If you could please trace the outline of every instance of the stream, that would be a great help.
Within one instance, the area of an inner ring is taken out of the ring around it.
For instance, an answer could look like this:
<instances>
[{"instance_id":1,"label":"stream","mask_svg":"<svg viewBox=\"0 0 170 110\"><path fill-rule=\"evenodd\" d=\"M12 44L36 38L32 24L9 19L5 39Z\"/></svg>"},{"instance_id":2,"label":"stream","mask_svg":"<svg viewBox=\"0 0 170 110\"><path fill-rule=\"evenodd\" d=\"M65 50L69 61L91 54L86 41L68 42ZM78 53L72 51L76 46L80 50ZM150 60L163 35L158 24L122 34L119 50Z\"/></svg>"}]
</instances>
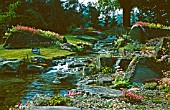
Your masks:
<instances>
[{"instance_id":1,"label":"stream","mask_svg":"<svg viewBox=\"0 0 170 110\"><path fill-rule=\"evenodd\" d=\"M47 71L42 74L34 74L20 75L14 74L16 75L6 74L1 74L0 77L1 78L0 83L1 88L0 91L0 99L1 99L0 103L1 107L0 109L5 109L15 105L20 102L23 106L24 105L32 98L37 94L52 95L54 95L60 93L60 91L64 90L68 90L72 89L76 87L75 84L76 83L73 78L80 80L84 77L83 74L84 69L87 65L89 56L82 56L84 57L78 56L79 57L71 56L73 57L68 57L65 59L54 60L56 66L48 67Z\"/></svg>"}]
</instances>

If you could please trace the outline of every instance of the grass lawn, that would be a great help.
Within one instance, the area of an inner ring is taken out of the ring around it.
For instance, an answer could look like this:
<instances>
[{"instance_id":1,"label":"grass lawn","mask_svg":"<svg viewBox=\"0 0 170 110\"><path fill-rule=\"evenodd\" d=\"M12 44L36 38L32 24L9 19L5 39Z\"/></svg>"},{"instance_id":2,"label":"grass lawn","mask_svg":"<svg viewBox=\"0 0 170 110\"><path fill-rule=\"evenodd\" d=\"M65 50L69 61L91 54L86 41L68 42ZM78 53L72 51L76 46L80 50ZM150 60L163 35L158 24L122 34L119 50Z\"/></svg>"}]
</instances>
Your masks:
<instances>
[{"instance_id":1,"label":"grass lawn","mask_svg":"<svg viewBox=\"0 0 170 110\"><path fill-rule=\"evenodd\" d=\"M50 47L52 48L40 48L40 55L32 54L32 49L1 49L0 52L0 56L1 58L16 59L20 59L27 58L27 54L29 58L32 56L44 56L46 58L52 58L58 56L64 56L69 55L74 53L75 52L70 52L66 50L62 50L59 48L54 48Z\"/></svg>"},{"instance_id":2,"label":"grass lawn","mask_svg":"<svg viewBox=\"0 0 170 110\"><path fill-rule=\"evenodd\" d=\"M66 51L68 50L63 50L58 47L52 47L44 48L40 48L40 55L32 54L32 50L31 48L29 49L3 49L2 45L0 45L0 58L15 59L20 59L27 58L27 54L29 59L32 56L44 56L46 58L51 58L59 56L64 56L72 54L74 54L74 52ZM79 41L80 42L91 44L89 42L82 40L76 38L76 36L69 34L65 35L64 36L66 37L67 41L71 43L76 45ZM90 37L89 35L88 37Z\"/></svg>"},{"instance_id":3,"label":"grass lawn","mask_svg":"<svg viewBox=\"0 0 170 110\"><path fill-rule=\"evenodd\" d=\"M71 35L71 34L64 35L69 43L69 42L73 44L77 44L78 42L87 43L91 45L91 43L87 41L81 40L76 38L77 36L76 35ZM96 38L97 39L96 36L87 36L88 37ZM86 36L86 35L85 35Z\"/></svg>"}]
</instances>

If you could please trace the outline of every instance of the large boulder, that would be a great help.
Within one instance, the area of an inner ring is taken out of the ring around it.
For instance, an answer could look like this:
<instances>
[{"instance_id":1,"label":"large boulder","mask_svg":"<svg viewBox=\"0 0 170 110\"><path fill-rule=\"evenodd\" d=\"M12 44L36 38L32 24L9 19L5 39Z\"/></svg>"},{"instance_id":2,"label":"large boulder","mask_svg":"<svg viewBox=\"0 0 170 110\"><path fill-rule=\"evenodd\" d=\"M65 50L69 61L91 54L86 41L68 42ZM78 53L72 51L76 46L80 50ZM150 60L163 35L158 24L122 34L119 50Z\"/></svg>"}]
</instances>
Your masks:
<instances>
[{"instance_id":1,"label":"large boulder","mask_svg":"<svg viewBox=\"0 0 170 110\"><path fill-rule=\"evenodd\" d=\"M30 47L43 46L50 46L55 45L56 39L54 38L50 38L45 36L41 36L37 34L34 34L30 32L18 31L14 31L16 32L12 32L10 36L6 39L4 46L4 48L26 48Z\"/></svg>"},{"instance_id":2,"label":"large boulder","mask_svg":"<svg viewBox=\"0 0 170 110\"><path fill-rule=\"evenodd\" d=\"M116 63L117 59L116 57L100 57L100 58L101 67L108 66L106 67L111 67Z\"/></svg>"},{"instance_id":3,"label":"large boulder","mask_svg":"<svg viewBox=\"0 0 170 110\"><path fill-rule=\"evenodd\" d=\"M151 28L146 26L141 26L143 25L135 24L137 25L133 25L131 29L129 35L130 33L130 37L134 40L136 40L142 43L147 43L145 42L149 39L160 37L163 37L169 35L170 35L170 30L168 29Z\"/></svg>"},{"instance_id":4,"label":"large boulder","mask_svg":"<svg viewBox=\"0 0 170 110\"><path fill-rule=\"evenodd\" d=\"M105 87L101 86L95 86L85 85L82 85L78 86L77 90L78 88L78 90L86 92L91 94L95 94L96 96L96 94L106 98L112 98L119 97L121 94L121 90L117 90Z\"/></svg>"},{"instance_id":5,"label":"large boulder","mask_svg":"<svg viewBox=\"0 0 170 110\"><path fill-rule=\"evenodd\" d=\"M158 62L153 58L139 58L136 64L133 68L132 70L134 71L131 73L131 80L130 80L133 84L134 82L137 83L144 83L147 79L156 78L161 78L163 74L162 71L163 69L164 71L165 67L169 67L170 69L170 65L163 62Z\"/></svg>"},{"instance_id":6,"label":"large boulder","mask_svg":"<svg viewBox=\"0 0 170 110\"><path fill-rule=\"evenodd\" d=\"M14 60L12 61L6 61L0 62L0 73L17 73L19 71L19 67L21 64L21 60Z\"/></svg>"}]
</instances>

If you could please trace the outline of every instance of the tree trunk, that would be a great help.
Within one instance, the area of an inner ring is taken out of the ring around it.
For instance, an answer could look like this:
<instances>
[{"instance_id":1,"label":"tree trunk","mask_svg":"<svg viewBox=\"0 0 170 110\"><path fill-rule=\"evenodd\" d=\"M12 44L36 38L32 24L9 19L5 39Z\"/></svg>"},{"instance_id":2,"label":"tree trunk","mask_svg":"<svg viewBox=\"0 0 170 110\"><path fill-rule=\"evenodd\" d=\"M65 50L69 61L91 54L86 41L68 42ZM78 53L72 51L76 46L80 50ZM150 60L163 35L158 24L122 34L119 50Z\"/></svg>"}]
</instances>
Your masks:
<instances>
[{"instance_id":1,"label":"tree trunk","mask_svg":"<svg viewBox=\"0 0 170 110\"><path fill-rule=\"evenodd\" d=\"M123 8L123 26L126 27L130 27L130 13L132 8L130 7L125 7L127 8Z\"/></svg>"},{"instance_id":2,"label":"tree trunk","mask_svg":"<svg viewBox=\"0 0 170 110\"><path fill-rule=\"evenodd\" d=\"M132 0L125 0L127 1L123 0L118 0L120 4L120 5L123 9L123 26L126 27L130 27L130 14L132 7L133 9Z\"/></svg>"}]
</instances>

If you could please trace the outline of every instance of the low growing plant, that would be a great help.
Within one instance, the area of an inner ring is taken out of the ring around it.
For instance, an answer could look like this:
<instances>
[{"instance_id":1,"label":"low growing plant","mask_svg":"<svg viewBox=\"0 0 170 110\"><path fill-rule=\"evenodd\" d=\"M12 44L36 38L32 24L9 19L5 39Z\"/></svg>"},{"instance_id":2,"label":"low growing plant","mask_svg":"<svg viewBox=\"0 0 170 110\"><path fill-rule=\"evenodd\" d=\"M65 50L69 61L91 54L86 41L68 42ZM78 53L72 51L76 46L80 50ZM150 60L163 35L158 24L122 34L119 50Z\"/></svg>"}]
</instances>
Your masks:
<instances>
[{"instance_id":1,"label":"low growing plant","mask_svg":"<svg viewBox=\"0 0 170 110\"><path fill-rule=\"evenodd\" d=\"M155 82L150 82L152 83L145 83L145 88L148 89L156 89L156 86L159 85Z\"/></svg>"},{"instance_id":2,"label":"low growing plant","mask_svg":"<svg viewBox=\"0 0 170 110\"><path fill-rule=\"evenodd\" d=\"M114 70L110 67L105 66L105 67L102 68L102 73L109 74L107 73L112 73L113 71Z\"/></svg>"},{"instance_id":3,"label":"low growing plant","mask_svg":"<svg viewBox=\"0 0 170 110\"><path fill-rule=\"evenodd\" d=\"M65 103L69 103L73 101L69 98L64 97L60 94L57 95L52 97L49 102L50 104L50 106L65 105L67 104Z\"/></svg>"},{"instance_id":4,"label":"low growing plant","mask_svg":"<svg viewBox=\"0 0 170 110\"><path fill-rule=\"evenodd\" d=\"M115 80L111 83L114 84L109 87L114 88L122 88L129 87L130 86L130 82L129 79L125 79L124 77L120 76L116 76Z\"/></svg>"}]
</instances>

